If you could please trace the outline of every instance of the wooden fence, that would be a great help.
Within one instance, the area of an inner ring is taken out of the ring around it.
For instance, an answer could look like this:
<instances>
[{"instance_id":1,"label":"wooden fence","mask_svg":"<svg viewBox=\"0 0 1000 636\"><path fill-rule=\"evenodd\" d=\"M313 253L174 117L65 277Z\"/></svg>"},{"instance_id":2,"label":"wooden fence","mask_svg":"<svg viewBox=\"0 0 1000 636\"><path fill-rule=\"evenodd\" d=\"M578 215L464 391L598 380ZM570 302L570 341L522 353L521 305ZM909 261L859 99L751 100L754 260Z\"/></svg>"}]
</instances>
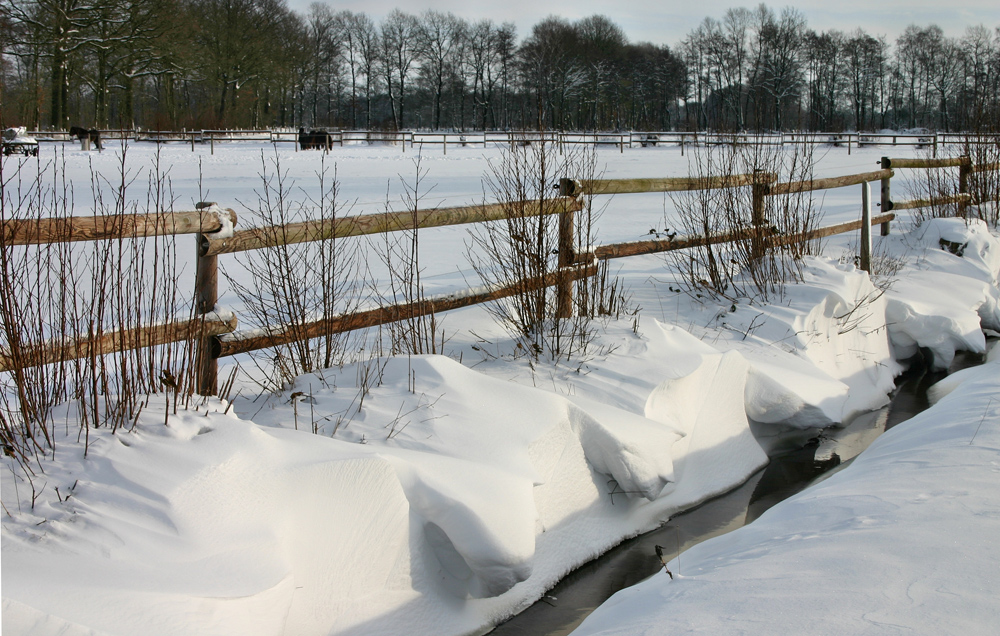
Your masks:
<instances>
[{"instance_id":1,"label":"wooden fence","mask_svg":"<svg viewBox=\"0 0 1000 636\"><path fill-rule=\"evenodd\" d=\"M346 217L331 223L306 222L277 227L245 229L221 237L219 230L236 220L235 212L200 203L197 211L157 214L4 221L0 235L3 250L13 246L84 240L120 239L169 234L196 233L198 249L195 296L196 318L106 334L96 339L85 338L33 344L14 351L0 349L0 371L173 342L197 340L197 391L205 396L217 393L217 359L285 344L300 338L312 338L390 323L505 298L530 288L557 287L557 316L571 315L573 282L596 274L598 261L750 239L756 253L779 246L861 229L861 268L870 268L870 227L878 224L887 235L894 211L957 201L962 211L970 202L968 174L1000 168L999 164L973 165L967 157L948 159L893 159L882 157L882 170L831 178L779 183L774 174L725 175L703 178L560 180L560 196L548 200L499 203ZM502 220L515 209L518 215L559 215L558 267L547 275L509 285L476 289L346 314L329 316L295 327L238 332L236 316L214 314L218 293L217 260L219 255L285 244L417 229ZM752 225L745 230L721 235L673 237L594 246L583 252L574 242L574 214L584 208L584 195L707 190L734 187L751 187ZM776 235L764 217L765 197L845 187L862 184L862 218L791 235ZM933 200L892 201L891 182L895 168L959 168L959 195ZM881 182L881 214L872 217L868 194L870 182Z\"/></svg>"},{"instance_id":2,"label":"wooden fence","mask_svg":"<svg viewBox=\"0 0 1000 636\"><path fill-rule=\"evenodd\" d=\"M354 144L397 144L404 153L407 147L440 146L446 155L448 147L530 144L544 140L559 146L585 145L617 147L622 153L627 148L671 145L679 147L683 155L686 147L704 145L736 145L759 144L782 146L789 145L825 145L845 148L849 154L856 148L881 146L927 148L935 159L940 148L950 145L1000 144L1000 134L980 134L931 132L913 133L802 132L794 133L735 133L656 131L590 132L522 131L442 131L438 132L408 131L338 130L326 130L331 146L342 146ZM298 131L285 129L263 130L189 130L175 131L143 130L109 130L100 130L102 139L160 143L189 143L193 152L197 144L208 145L214 154L215 143L256 141L277 144L293 144L298 151ZM42 142L67 142L76 140L65 131L30 131L29 135Z\"/></svg>"}]
</instances>

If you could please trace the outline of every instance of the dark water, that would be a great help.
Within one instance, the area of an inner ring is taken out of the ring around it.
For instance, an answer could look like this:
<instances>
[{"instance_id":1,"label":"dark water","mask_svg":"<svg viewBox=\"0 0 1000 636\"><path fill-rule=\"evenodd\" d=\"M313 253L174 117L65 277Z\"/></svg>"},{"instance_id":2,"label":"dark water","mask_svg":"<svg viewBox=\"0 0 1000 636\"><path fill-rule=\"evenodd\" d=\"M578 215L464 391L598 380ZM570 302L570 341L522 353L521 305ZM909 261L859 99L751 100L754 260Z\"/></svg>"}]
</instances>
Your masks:
<instances>
[{"instance_id":1,"label":"dark water","mask_svg":"<svg viewBox=\"0 0 1000 636\"><path fill-rule=\"evenodd\" d=\"M566 576L542 599L490 632L491 636L558 636L570 633L598 606L619 590L642 581L663 568L655 554L655 546L662 546L666 561L681 553L680 568L683 573L683 551L703 541L731 531L753 521L775 504L799 492L833 470L845 466L884 431L928 408L927 389L950 372L982 363L983 355L960 353L948 372L933 372L928 369L926 353L913 360L908 371L897 378L895 394L887 407L858 417L845 427L826 431L797 448L772 455L768 465L735 490L673 517L664 526L625 542Z\"/></svg>"}]
</instances>

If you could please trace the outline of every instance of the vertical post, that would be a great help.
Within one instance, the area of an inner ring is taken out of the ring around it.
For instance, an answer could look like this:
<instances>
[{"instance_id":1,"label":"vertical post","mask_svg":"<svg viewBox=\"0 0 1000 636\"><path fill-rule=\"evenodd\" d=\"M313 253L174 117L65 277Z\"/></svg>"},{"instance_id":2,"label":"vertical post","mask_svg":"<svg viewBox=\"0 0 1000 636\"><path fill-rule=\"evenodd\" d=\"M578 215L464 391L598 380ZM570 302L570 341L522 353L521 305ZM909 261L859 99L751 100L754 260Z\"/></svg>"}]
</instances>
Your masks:
<instances>
[{"instance_id":1,"label":"vertical post","mask_svg":"<svg viewBox=\"0 0 1000 636\"><path fill-rule=\"evenodd\" d=\"M959 194L969 194L969 177L971 173L971 158L967 155L961 157L962 162L959 167ZM970 202L968 198L964 198L959 201L958 208L959 216L965 218L967 213Z\"/></svg>"},{"instance_id":2,"label":"vertical post","mask_svg":"<svg viewBox=\"0 0 1000 636\"><path fill-rule=\"evenodd\" d=\"M200 251L204 236L199 232L196 236L198 251L196 269L195 296L196 315L202 316L214 310L218 297L218 285L217 256L203 256ZM195 357L196 373L196 390L199 395L215 395L218 391L218 362L211 348L211 338L203 337L198 340ZM195 206L200 210L211 207L214 203L201 202Z\"/></svg>"},{"instance_id":3,"label":"vertical post","mask_svg":"<svg viewBox=\"0 0 1000 636\"><path fill-rule=\"evenodd\" d=\"M196 132L192 131L191 136L191 149L193 153L195 150L195 133Z\"/></svg>"},{"instance_id":4,"label":"vertical post","mask_svg":"<svg viewBox=\"0 0 1000 636\"><path fill-rule=\"evenodd\" d=\"M752 199L752 215L751 222L754 229L751 241L752 258L756 260L764 256L765 252L764 234L763 230L766 223L765 212L765 199L769 190L769 184L765 181L766 173L759 170L754 170L754 180L751 187Z\"/></svg>"},{"instance_id":5,"label":"vertical post","mask_svg":"<svg viewBox=\"0 0 1000 636\"><path fill-rule=\"evenodd\" d=\"M574 264L576 259L575 255L574 234L574 212L569 210L559 214L558 257L558 265L561 270ZM557 283L557 299L556 318L571 318L573 307L573 282L562 272ZM560 196L575 196L575 183L570 179L563 177L560 181Z\"/></svg>"},{"instance_id":6,"label":"vertical post","mask_svg":"<svg viewBox=\"0 0 1000 636\"><path fill-rule=\"evenodd\" d=\"M681 155L683 158L684 154L684 135L683 132L680 136L680 143Z\"/></svg>"},{"instance_id":7,"label":"vertical post","mask_svg":"<svg viewBox=\"0 0 1000 636\"><path fill-rule=\"evenodd\" d=\"M443 144L442 142L443 148L443 155L446 156L447 154L447 135L445 132L443 135Z\"/></svg>"},{"instance_id":8,"label":"vertical post","mask_svg":"<svg viewBox=\"0 0 1000 636\"><path fill-rule=\"evenodd\" d=\"M933 142L933 157L937 159L938 149L938 133L936 132L934 133Z\"/></svg>"},{"instance_id":9,"label":"vertical post","mask_svg":"<svg viewBox=\"0 0 1000 636\"><path fill-rule=\"evenodd\" d=\"M211 150L210 154L214 156L214 133L210 132L209 132L210 142L210 146Z\"/></svg>"},{"instance_id":10,"label":"vertical post","mask_svg":"<svg viewBox=\"0 0 1000 636\"><path fill-rule=\"evenodd\" d=\"M849 132L847 135L847 146L849 157L851 154L851 140L852 136Z\"/></svg>"},{"instance_id":11,"label":"vertical post","mask_svg":"<svg viewBox=\"0 0 1000 636\"><path fill-rule=\"evenodd\" d=\"M891 179L889 176L881 180L880 205L880 210L882 214L890 212L893 207L890 185ZM882 170L887 170L891 169L891 159L883 156L880 161ZM890 224L888 221L881 224L881 236L888 236L890 233Z\"/></svg>"},{"instance_id":12,"label":"vertical post","mask_svg":"<svg viewBox=\"0 0 1000 636\"><path fill-rule=\"evenodd\" d=\"M871 204L870 183L866 182L862 184L862 219L860 253L860 269L870 273L871 269L871 251L872 247L871 230Z\"/></svg>"}]
</instances>

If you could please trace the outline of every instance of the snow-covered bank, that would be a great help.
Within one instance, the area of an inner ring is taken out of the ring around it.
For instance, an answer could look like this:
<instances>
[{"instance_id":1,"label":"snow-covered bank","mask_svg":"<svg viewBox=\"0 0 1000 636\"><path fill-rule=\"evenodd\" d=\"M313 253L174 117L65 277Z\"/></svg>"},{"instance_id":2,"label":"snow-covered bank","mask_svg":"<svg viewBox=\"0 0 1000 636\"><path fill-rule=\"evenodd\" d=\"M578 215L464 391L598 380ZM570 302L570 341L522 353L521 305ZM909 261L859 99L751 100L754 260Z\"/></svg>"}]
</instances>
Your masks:
<instances>
[{"instance_id":1,"label":"snow-covered bank","mask_svg":"<svg viewBox=\"0 0 1000 636\"><path fill-rule=\"evenodd\" d=\"M580 636L630 636L695 632L717 634L856 634L860 633L985 634L994 630L1000 585L997 569L1000 558L1000 491L997 487L1000 456L1000 359L992 354L993 361L955 375L945 396L932 408L886 432L847 468L820 484L776 506L745 528L696 546L668 564L675 579L664 573L618 593L591 615L574 634Z\"/></svg>"},{"instance_id":2,"label":"snow-covered bank","mask_svg":"<svg viewBox=\"0 0 1000 636\"><path fill-rule=\"evenodd\" d=\"M623 275L646 310L637 322L608 320L583 359L535 364L512 356L514 346L479 307L448 314L448 356L379 357L301 377L281 395L234 398L234 407L215 401L163 418L163 395L154 397L132 432L93 431L85 458L72 407L61 413L57 451L30 482L6 467L3 472L3 621L8 633L207 634L461 634L483 630L537 598L567 572L627 537L657 526L672 514L741 483L767 460L750 422L800 430L828 426L885 402L902 355L922 346L945 358L957 348L981 347L981 325L993 326L1000 315L995 281L1000 245L982 225L947 219L884 239L887 249L910 254L912 265L886 295L832 243L827 257L803 260L803 279L766 304L747 298L710 298L681 292L659 257L632 258ZM944 236L963 253L941 249Z\"/></svg>"}]
</instances>

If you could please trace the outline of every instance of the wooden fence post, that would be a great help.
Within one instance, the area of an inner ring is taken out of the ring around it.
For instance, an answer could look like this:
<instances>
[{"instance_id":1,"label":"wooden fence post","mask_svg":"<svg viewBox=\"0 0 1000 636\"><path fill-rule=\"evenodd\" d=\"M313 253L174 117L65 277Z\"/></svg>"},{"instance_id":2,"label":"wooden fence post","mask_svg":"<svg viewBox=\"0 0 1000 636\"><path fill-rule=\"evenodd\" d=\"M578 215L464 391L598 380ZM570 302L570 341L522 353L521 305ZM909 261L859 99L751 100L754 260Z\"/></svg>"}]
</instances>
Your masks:
<instances>
[{"instance_id":1,"label":"wooden fence post","mask_svg":"<svg viewBox=\"0 0 1000 636\"><path fill-rule=\"evenodd\" d=\"M885 214L889 212L893 209L893 204L891 198L891 177L886 177L881 180L880 207L880 213ZM891 169L891 159L883 156L880 163L883 170L887 170ZM890 233L890 222L885 222L881 224L881 236L888 236Z\"/></svg>"},{"instance_id":2,"label":"wooden fence post","mask_svg":"<svg viewBox=\"0 0 1000 636\"><path fill-rule=\"evenodd\" d=\"M198 248L195 288L195 305L196 315L204 316L214 310L218 297L218 285L217 256L202 256L200 248L204 235L199 232L196 236ZM199 395L215 395L218 391L218 361L212 350L212 337L203 337L198 340L195 354L196 390ZM202 210L211 207L214 203L201 202L196 205L197 209Z\"/></svg>"},{"instance_id":3,"label":"wooden fence post","mask_svg":"<svg viewBox=\"0 0 1000 636\"><path fill-rule=\"evenodd\" d=\"M871 192L870 183L866 182L861 184L862 188L862 218L860 250L860 269L870 273L871 269L871 251L872 247L871 232Z\"/></svg>"},{"instance_id":4,"label":"wooden fence post","mask_svg":"<svg viewBox=\"0 0 1000 636\"><path fill-rule=\"evenodd\" d=\"M574 213L571 209L559 214L558 255L557 263L560 269L569 267L575 263ZM573 280L563 272L557 283L557 296L556 317L561 319L571 317L573 312ZM571 179L564 178L560 180L560 196L572 196L579 193L574 193L574 184Z\"/></svg>"},{"instance_id":5,"label":"wooden fence post","mask_svg":"<svg viewBox=\"0 0 1000 636\"><path fill-rule=\"evenodd\" d=\"M969 194L969 176L971 173L971 158L967 155L961 157L962 162L959 166L959 194ZM958 205L958 212L960 217L966 218L970 201L968 198L963 198Z\"/></svg>"}]
</instances>

